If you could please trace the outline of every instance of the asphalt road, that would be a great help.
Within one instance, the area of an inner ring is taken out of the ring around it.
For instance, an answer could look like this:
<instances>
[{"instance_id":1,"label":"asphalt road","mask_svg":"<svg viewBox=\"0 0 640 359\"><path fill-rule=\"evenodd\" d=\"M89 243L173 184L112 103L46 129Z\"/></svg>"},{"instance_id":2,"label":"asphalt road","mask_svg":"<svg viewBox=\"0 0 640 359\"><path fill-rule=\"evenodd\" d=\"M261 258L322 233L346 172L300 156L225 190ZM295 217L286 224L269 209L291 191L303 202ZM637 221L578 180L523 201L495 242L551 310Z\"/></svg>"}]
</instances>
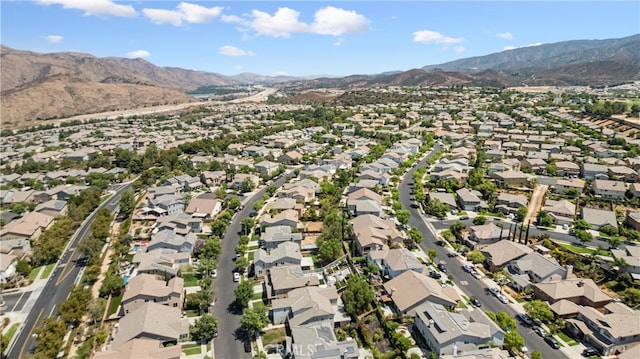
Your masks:
<instances>
[{"instance_id":1,"label":"asphalt road","mask_svg":"<svg viewBox=\"0 0 640 359\"><path fill-rule=\"evenodd\" d=\"M18 292L6 294L3 295L4 304L2 308L2 312L4 313L23 310L22 309L26 302L29 298L32 292L30 291L22 291Z\"/></svg>"},{"instance_id":2,"label":"asphalt road","mask_svg":"<svg viewBox=\"0 0 640 359\"><path fill-rule=\"evenodd\" d=\"M24 358L29 353L35 351L36 339L33 335L36 328L42 324L43 319L53 314L57 305L68 298L69 293L83 268L75 263L81 256L80 252L76 249L79 242L87 238L90 232L90 226L96 216L99 209L105 207L113 212L119 205L119 197L122 191L130 187L131 183L121 185L112 196L99 205L81 225L72 237L68 245L64 251L34 305L27 316L15 340L9 350L7 358L12 359Z\"/></svg>"},{"instance_id":3,"label":"asphalt road","mask_svg":"<svg viewBox=\"0 0 640 359\"><path fill-rule=\"evenodd\" d=\"M436 261L444 261L447 269L447 274L452 276L453 280L469 298L474 297L479 299L482 306L481 310L494 312L503 311L513 317L518 313L507 304L503 304L496 298L486 291L488 287L482 280L477 280L467 273L462 268L462 263L455 258L447 257L448 250L444 247L436 245L436 239L433 232L428 228L417 208L410 207L414 203L411 200L411 187L413 184L413 173L417 168L425 165L425 159L406 173L399 187L400 196L400 200L404 208L408 209L411 215L409 225L418 229L423 235L423 240L420 245L425 252L431 249L435 249L438 254ZM568 358L559 350L555 350L549 346L546 342L529 328L524 327L519 322L516 329L525 340L525 344L530 351L537 350L542 354L543 358ZM442 228L449 228L444 226L443 221L433 221L434 226L443 226ZM428 156L430 156L439 149L437 144Z\"/></svg>"},{"instance_id":4,"label":"asphalt road","mask_svg":"<svg viewBox=\"0 0 640 359\"><path fill-rule=\"evenodd\" d=\"M234 290L237 284L233 280L235 250L239 241L242 220L248 217L253 210L253 204L261 199L266 190L265 186L244 203L244 209L237 212L234 216L232 222L227 228L222 243L222 252L218 264L218 273L213 285L215 302L214 311L218 326L218 336L214 340L215 359L230 359L251 358L251 353L245 353L243 343L248 340L247 334L241 329L239 323L243 309L236 305ZM284 184L287 175L283 175L272 184L279 187Z\"/></svg>"}]
</instances>

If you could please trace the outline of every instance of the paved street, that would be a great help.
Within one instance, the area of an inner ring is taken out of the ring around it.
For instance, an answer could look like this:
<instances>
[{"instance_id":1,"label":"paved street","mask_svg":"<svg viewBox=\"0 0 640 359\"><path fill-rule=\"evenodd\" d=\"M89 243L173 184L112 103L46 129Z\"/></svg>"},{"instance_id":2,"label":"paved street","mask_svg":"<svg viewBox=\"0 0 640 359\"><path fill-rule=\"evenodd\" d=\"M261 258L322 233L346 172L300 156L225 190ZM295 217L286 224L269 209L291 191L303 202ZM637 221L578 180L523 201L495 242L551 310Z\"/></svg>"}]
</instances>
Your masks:
<instances>
[{"instance_id":1,"label":"paved street","mask_svg":"<svg viewBox=\"0 0 640 359\"><path fill-rule=\"evenodd\" d=\"M489 281L476 279L462 269L462 263L456 258L446 257L449 250L445 247L439 246L435 244L436 240L433 230L429 228L418 209L411 207L410 192L413 181L412 175L416 168L426 165L424 160L408 171L399 187L400 195L400 200L404 208L409 209L411 214L409 225L418 229L422 232L424 239L421 244L422 249L426 252L430 249L435 249L438 254L437 261L444 261L448 271L448 274L452 275L454 281L470 299L472 297L477 297L480 301L482 305L482 310L495 312L499 311L503 311L514 317L516 312L510 305L499 302L498 299L486 292ZM525 340L526 344L530 351L537 350L541 352L543 358L568 358L561 351L553 349L531 330L522 326L519 322L516 329ZM448 228L448 225L444 227L444 221L434 221L433 225L443 226L442 228ZM438 148L434 146L434 150L429 155L436 151Z\"/></svg>"},{"instance_id":2,"label":"paved street","mask_svg":"<svg viewBox=\"0 0 640 359\"><path fill-rule=\"evenodd\" d=\"M2 308L2 313L21 311L25 304L28 300L32 292L30 291L17 291L19 292L8 293L3 295L4 304Z\"/></svg>"},{"instance_id":3,"label":"paved street","mask_svg":"<svg viewBox=\"0 0 640 359\"><path fill-rule=\"evenodd\" d=\"M244 209L236 213L226 231L222 243L222 251L218 265L218 275L213 284L214 296L217 300L213 311L218 324L218 337L214 339L215 359L230 359L251 358L251 353L244 353L243 342L248 340L246 334L240 328L239 321L242 314L242 309L235 305L235 297L234 290L237 283L233 282L233 277L235 249L239 241L242 220L248 217L253 210L253 204L262 198L266 191L266 187L264 187L247 200L243 201ZM278 187L284 184L286 176L284 175L273 183Z\"/></svg>"}]
</instances>

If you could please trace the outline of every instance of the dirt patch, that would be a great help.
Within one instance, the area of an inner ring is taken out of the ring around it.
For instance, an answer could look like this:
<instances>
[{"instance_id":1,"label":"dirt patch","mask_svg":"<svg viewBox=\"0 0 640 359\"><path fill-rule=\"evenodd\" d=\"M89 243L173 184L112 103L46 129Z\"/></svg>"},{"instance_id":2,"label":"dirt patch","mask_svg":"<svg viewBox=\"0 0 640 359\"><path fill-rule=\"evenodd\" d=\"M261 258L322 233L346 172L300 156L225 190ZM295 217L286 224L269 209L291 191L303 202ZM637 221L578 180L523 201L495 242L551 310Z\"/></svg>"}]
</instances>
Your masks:
<instances>
[{"instance_id":1,"label":"dirt patch","mask_svg":"<svg viewBox=\"0 0 640 359\"><path fill-rule=\"evenodd\" d=\"M309 221L305 223L306 225L306 232L309 233L320 233L322 230L323 226L323 222L313 222Z\"/></svg>"},{"instance_id":2,"label":"dirt patch","mask_svg":"<svg viewBox=\"0 0 640 359\"><path fill-rule=\"evenodd\" d=\"M302 244L303 246L308 245L315 244L317 240L317 238L321 235L319 234L313 233L315 234L305 234L303 237Z\"/></svg>"}]
</instances>

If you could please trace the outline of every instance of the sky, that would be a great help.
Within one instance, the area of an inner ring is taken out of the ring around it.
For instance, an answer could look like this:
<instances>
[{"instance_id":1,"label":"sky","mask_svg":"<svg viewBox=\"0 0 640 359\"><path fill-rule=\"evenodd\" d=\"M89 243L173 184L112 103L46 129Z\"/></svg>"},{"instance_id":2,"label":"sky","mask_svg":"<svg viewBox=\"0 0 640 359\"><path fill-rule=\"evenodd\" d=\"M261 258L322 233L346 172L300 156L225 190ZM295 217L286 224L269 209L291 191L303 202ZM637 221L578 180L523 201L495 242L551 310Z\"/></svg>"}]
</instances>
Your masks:
<instances>
[{"instance_id":1,"label":"sky","mask_svg":"<svg viewBox=\"0 0 640 359\"><path fill-rule=\"evenodd\" d=\"M102 0L1 0L0 5L0 43L13 48L43 53L60 52L83 52L99 57L119 57L142 58L156 65L178 67L230 75L247 72L265 75L290 75L294 76L370 74L407 70L473 56L479 56L521 47L569 40L618 38L640 33L640 1L538 1L534 2L518 1L333 1L124 1Z\"/></svg>"}]
</instances>

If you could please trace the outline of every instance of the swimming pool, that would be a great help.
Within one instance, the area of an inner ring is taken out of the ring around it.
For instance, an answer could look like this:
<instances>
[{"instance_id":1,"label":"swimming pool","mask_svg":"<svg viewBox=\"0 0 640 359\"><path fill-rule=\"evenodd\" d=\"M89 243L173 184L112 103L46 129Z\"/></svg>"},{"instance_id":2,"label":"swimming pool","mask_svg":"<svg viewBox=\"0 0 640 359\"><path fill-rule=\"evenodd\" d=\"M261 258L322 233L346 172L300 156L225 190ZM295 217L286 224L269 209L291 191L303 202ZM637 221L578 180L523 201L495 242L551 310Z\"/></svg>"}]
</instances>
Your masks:
<instances>
[{"instance_id":1,"label":"swimming pool","mask_svg":"<svg viewBox=\"0 0 640 359\"><path fill-rule=\"evenodd\" d=\"M135 253L139 250L140 246L139 244L135 244L134 246L133 244L132 251L134 253Z\"/></svg>"}]
</instances>

